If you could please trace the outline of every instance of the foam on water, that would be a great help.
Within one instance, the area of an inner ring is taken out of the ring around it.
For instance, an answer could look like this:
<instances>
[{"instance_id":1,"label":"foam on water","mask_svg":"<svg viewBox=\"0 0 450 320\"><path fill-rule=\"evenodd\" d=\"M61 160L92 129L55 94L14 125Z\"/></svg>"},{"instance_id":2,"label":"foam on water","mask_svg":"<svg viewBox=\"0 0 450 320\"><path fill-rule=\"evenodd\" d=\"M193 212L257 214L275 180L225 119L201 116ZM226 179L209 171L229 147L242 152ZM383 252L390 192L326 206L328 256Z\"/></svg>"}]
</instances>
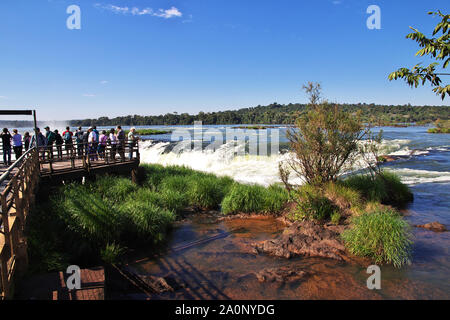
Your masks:
<instances>
[{"instance_id":1,"label":"foam on water","mask_svg":"<svg viewBox=\"0 0 450 320\"><path fill-rule=\"evenodd\" d=\"M405 168L391 169L391 170L400 176L402 181L406 184L412 184L410 185L425 183L441 182L440 183L450 182L450 172L443 172L435 171L421 170Z\"/></svg>"}]
</instances>

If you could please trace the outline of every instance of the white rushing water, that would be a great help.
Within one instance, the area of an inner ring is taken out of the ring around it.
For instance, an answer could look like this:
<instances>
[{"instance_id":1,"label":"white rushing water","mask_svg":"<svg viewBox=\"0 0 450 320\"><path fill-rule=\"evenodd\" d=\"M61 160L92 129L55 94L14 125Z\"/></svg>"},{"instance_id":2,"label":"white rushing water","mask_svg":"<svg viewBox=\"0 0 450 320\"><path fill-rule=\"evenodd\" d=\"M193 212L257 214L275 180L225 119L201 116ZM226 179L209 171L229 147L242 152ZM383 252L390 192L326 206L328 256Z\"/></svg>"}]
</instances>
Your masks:
<instances>
[{"instance_id":1,"label":"white rushing water","mask_svg":"<svg viewBox=\"0 0 450 320\"><path fill-rule=\"evenodd\" d=\"M141 145L141 159L143 163L160 164L165 166L172 165L186 166L196 170L212 173L221 176L229 176L239 182L246 183L253 183L267 186L271 184L280 182L278 171L279 162L285 160L288 154L280 154L268 156L246 155L236 155L236 147L231 143L227 143L220 146L217 150L213 151L188 150L181 153L175 153L167 150L170 144L167 142L156 142L144 141ZM412 184L432 182L450 182L450 172L438 172L423 170L416 170L405 168L393 168L392 170L400 175L403 181L408 184ZM386 154L400 156L409 156L412 152L408 146L410 140L404 139L382 140L380 154ZM414 155L421 155L426 154L431 150L414 150ZM300 184L302 180L293 178L292 183Z\"/></svg>"}]
</instances>

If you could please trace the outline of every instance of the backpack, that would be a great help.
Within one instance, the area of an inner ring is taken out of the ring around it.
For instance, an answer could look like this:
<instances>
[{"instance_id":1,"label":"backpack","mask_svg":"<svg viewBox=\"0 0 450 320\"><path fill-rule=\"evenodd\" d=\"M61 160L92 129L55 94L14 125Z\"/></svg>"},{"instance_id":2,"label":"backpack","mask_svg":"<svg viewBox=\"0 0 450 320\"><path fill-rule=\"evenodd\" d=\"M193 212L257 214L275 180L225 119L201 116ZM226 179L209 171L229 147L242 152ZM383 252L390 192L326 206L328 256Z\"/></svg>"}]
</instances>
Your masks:
<instances>
[{"instance_id":1,"label":"backpack","mask_svg":"<svg viewBox=\"0 0 450 320\"><path fill-rule=\"evenodd\" d=\"M54 140L55 142L56 137L54 132L50 131L49 132L47 138L48 145L49 144L53 144Z\"/></svg>"},{"instance_id":2,"label":"backpack","mask_svg":"<svg viewBox=\"0 0 450 320\"><path fill-rule=\"evenodd\" d=\"M64 139L66 142L70 142L72 140L72 136L70 131L66 131L64 134Z\"/></svg>"}]
</instances>

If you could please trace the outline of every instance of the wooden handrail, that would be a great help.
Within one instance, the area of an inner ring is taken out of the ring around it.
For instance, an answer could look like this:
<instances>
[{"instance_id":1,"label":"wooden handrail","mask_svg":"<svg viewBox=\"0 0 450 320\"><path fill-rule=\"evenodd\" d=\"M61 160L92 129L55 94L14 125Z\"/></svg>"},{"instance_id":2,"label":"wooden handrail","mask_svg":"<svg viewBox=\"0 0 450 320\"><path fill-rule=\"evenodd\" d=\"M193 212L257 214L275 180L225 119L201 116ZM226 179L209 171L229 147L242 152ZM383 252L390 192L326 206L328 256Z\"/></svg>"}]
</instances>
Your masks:
<instances>
[{"instance_id":1,"label":"wooden handrail","mask_svg":"<svg viewBox=\"0 0 450 320\"><path fill-rule=\"evenodd\" d=\"M16 168L17 170L1 192L0 197L0 225L2 229L0 236L0 299L6 299L11 297L14 278L16 273L25 269L28 262L26 248L26 239L24 235L24 229L26 218L34 201L34 196L39 179L40 171L38 152L37 148L31 148L20 157L7 171L0 179L3 183Z\"/></svg>"}]
</instances>

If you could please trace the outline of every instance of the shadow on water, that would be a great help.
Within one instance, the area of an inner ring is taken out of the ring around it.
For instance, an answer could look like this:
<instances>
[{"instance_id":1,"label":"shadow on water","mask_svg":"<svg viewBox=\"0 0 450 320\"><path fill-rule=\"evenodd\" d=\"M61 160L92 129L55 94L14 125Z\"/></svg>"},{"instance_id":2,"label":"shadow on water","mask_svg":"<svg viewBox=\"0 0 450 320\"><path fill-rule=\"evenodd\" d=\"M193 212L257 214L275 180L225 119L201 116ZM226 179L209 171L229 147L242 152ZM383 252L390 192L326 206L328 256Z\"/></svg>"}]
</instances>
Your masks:
<instances>
[{"instance_id":1,"label":"shadow on water","mask_svg":"<svg viewBox=\"0 0 450 320\"><path fill-rule=\"evenodd\" d=\"M152 299L196 299L200 300L223 299L450 299L447 281L448 262L440 249L431 247L419 241L416 245L413 265L398 270L390 266L382 266L382 290L369 290L366 285L367 277L366 266L350 263L344 263L329 259L299 257L290 259L279 258L254 254L252 243L276 237L283 231L284 225L277 220L271 218L237 219L222 221L204 215L187 219L178 225L173 232L169 249L158 257L143 259L129 265L140 273L165 278L175 290L152 296ZM293 281L276 281L260 282L256 276L258 272L268 268L296 267L307 272L307 277ZM143 297L133 296L138 299Z\"/></svg>"}]
</instances>

